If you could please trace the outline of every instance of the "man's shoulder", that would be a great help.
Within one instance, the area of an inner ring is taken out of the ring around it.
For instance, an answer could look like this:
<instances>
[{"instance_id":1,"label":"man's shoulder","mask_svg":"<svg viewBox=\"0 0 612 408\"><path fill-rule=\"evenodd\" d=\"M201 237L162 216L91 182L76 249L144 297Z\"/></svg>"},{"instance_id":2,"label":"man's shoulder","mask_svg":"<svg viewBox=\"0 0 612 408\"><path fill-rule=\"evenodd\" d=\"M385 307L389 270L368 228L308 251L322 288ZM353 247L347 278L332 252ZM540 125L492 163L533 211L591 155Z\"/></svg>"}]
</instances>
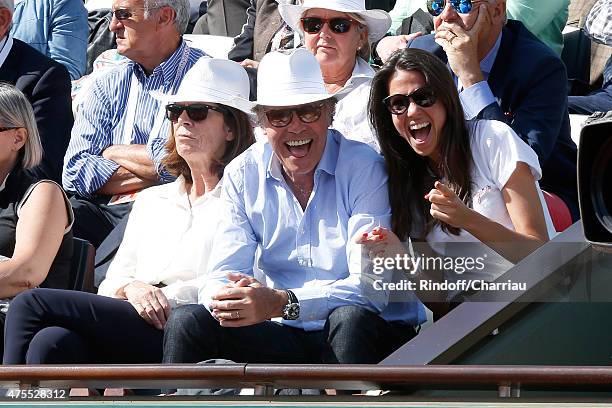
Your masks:
<instances>
[{"instance_id":1,"label":"man's shoulder","mask_svg":"<svg viewBox=\"0 0 612 408\"><path fill-rule=\"evenodd\" d=\"M14 38L12 47L7 57L7 61L16 62L15 66L20 72L27 73L31 75L39 75L53 68L60 70L65 69L62 65L41 53L26 43L20 40Z\"/></svg>"},{"instance_id":2,"label":"man's shoulder","mask_svg":"<svg viewBox=\"0 0 612 408\"><path fill-rule=\"evenodd\" d=\"M526 28L522 22L509 19L502 32L502 42L497 56L513 61L507 68L531 70L535 66L543 65L562 66L562 61L552 49L538 39ZM520 60L520 63L515 62Z\"/></svg>"},{"instance_id":3,"label":"man's shoulder","mask_svg":"<svg viewBox=\"0 0 612 408\"><path fill-rule=\"evenodd\" d=\"M271 155L271 148L267 142L264 141L260 141L253 144L242 153L236 157L229 163L227 165L224 171L224 176L230 178L236 177L240 174L244 174L248 166L250 175L255 175L258 169L262 170L266 169Z\"/></svg>"},{"instance_id":4,"label":"man's shoulder","mask_svg":"<svg viewBox=\"0 0 612 408\"><path fill-rule=\"evenodd\" d=\"M435 38L434 34L428 34L417 37L411 41L408 45L409 48L414 48L421 49L433 53L437 55L443 53L443 49L435 42Z\"/></svg>"},{"instance_id":5,"label":"man's shoulder","mask_svg":"<svg viewBox=\"0 0 612 408\"><path fill-rule=\"evenodd\" d=\"M341 133L331 129L329 137L334 137L338 145L338 157L336 169L336 173L343 172L352 177L359 173L358 169L369 169L384 165L384 161L383 157L367 144L344 137Z\"/></svg>"}]
</instances>

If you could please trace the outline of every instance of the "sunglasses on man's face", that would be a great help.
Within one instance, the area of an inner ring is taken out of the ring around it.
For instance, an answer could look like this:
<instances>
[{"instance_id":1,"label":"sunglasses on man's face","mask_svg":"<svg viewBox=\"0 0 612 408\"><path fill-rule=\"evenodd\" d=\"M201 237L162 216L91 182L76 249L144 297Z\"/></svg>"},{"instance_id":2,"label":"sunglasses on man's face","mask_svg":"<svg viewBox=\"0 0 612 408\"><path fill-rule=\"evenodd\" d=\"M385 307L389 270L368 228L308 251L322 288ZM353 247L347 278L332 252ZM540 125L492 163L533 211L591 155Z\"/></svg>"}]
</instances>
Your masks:
<instances>
[{"instance_id":1,"label":"sunglasses on man's face","mask_svg":"<svg viewBox=\"0 0 612 408\"><path fill-rule=\"evenodd\" d=\"M343 18L337 18L325 19L317 17L305 17L301 19L302 27L304 31L310 34L316 34L320 32L326 22L333 33L340 34L346 33L351 30L351 26L357 21L351 19Z\"/></svg>"},{"instance_id":2,"label":"sunglasses on man's face","mask_svg":"<svg viewBox=\"0 0 612 408\"><path fill-rule=\"evenodd\" d=\"M424 108L430 107L434 105L437 99L432 89L424 88L420 88L407 95L401 94L397 94L386 97L382 102L391 114L398 115L404 114L408 110L411 101L417 105Z\"/></svg>"},{"instance_id":3,"label":"sunglasses on man's face","mask_svg":"<svg viewBox=\"0 0 612 408\"><path fill-rule=\"evenodd\" d=\"M470 12L473 8L474 4L480 1L464 0L427 0L427 6L429 13L433 16L437 16L441 14L444 10L446 1L450 2L452 8L458 13L462 14L466 14Z\"/></svg>"},{"instance_id":4,"label":"sunglasses on man's face","mask_svg":"<svg viewBox=\"0 0 612 408\"><path fill-rule=\"evenodd\" d=\"M297 108L273 110L265 111L265 114L270 124L275 127L280 128L288 126L291 123L294 111L302 123L311 123L316 121L320 118L324 104L308 104L310 105L301 106Z\"/></svg>"},{"instance_id":5,"label":"sunglasses on man's face","mask_svg":"<svg viewBox=\"0 0 612 408\"><path fill-rule=\"evenodd\" d=\"M229 111L223 107L217 106L212 106L205 104L194 104L188 105L170 104L166 106L166 118L175 124L184 111L185 111L190 119L197 122L202 121L206 119L210 110L214 110L223 114L227 114Z\"/></svg>"},{"instance_id":6,"label":"sunglasses on man's face","mask_svg":"<svg viewBox=\"0 0 612 408\"><path fill-rule=\"evenodd\" d=\"M117 8L119 9L111 10L111 16L114 16L117 20L122 21L127 20L133 17L135 12L131 9L127 8ZM163 7L164 6L160 7L156 7L148 8L149 11L159 9ZM143 8L139 8L143 10L145 9Z\"/></svg>"}]
</instances>

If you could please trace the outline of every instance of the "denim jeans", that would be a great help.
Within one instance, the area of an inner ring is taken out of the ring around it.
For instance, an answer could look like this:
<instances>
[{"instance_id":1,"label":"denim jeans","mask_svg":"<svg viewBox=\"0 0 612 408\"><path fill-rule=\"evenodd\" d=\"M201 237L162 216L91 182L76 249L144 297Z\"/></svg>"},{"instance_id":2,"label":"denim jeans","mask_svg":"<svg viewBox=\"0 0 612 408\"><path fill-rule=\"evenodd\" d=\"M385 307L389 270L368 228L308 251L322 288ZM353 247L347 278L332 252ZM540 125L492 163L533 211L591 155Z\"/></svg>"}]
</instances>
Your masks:
<instances>
[{"instance_id":1,"label":"denim jeans","mask_svg":"<svg viewBox=\"0 0 612 408\"><path fill-rule=\"evenodd\" d=\"M414 327L386 321L376 314L357 306L346 306L335 309L329 316L323 330L315 331L307 331L270 321L244 327L234 328L221 327L204 306L198 305L186 305L173 310L165 328L163 363L191 363L218 358L223 358L239 363L285 363L306 364L329 363L352 364L368 364L377 363L416 334Z\"/></svg>"}]
</instances>

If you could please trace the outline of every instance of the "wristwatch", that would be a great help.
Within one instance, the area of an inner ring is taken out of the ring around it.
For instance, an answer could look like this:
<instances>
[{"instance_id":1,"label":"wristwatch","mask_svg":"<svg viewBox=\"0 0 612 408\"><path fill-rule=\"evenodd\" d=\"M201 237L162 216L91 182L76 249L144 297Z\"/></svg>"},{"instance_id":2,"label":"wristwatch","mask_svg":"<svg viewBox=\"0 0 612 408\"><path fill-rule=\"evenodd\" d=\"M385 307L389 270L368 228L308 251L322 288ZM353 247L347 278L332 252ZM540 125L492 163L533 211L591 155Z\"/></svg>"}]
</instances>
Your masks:
<instances>
[{"instance_id":1,"label":"wristwatch","mask_svg":"<svg viewBox=\"0 0 612 408\"><path fill-rule=\"evenodd\" d=\"M288 320L295 320L299 319L300 311L300 307L299 302L295 294L290 290L285 290L288 296L288 303L284 306L283 313L283 319Z\"/></svg>"}]
</instances>

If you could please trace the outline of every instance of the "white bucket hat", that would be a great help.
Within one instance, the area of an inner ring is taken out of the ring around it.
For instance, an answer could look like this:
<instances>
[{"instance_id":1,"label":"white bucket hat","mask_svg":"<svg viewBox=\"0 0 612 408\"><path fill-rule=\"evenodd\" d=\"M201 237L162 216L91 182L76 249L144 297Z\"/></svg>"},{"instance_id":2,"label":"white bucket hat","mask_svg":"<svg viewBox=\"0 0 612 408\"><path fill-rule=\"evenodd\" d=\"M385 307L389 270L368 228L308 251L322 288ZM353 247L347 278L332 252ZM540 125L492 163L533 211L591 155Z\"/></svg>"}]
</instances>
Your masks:
<instances>
[{"instance_id":1,"label":"white bucket hat","mask_svg":"<svg viewBox=\"0 0 612 408\"><path fill-rule=\"evenodd\" d=\"M263 57L258 68L257 80L258 84L257 99L254 103L259 106L295 106L333 98L340 99L347 94L341 91L335 94L329 94L326 89L319 64L314 55L303 48L299 48L289 52L270 52Z\"/></svg>"},{"instance_id":2,"label":"white bucket hat","mask_svg":"<svg viewBox=\"0 0 612 408\"><path fill-rule=\"evenodd\" d=\"M368 38L371 43L380 40L388 31L392 23L391 17L386 11L378 9L366 10L365 4L365 0L304 0L302 5L284 4L279 4L278 8L280 14L286 23L295 31L303 35L303 31L300 19L306 10L314 8L328 9L345 13L354 13L360 15L366 22L368 29Z\"/></svg>"},{"instance_id":3,"label":"white bucket hat","mask_svg":"<svg viewBox=\"0 0 612 408\"><path fill-rule=\"evenodd\" d=\"M248 100L250 88L249 78L244 68L234 61L230 60L202 57L186 73L175 95L169 95L158 92L151 92L155 98L166 103L179 102L203 102L216 103L235 108L248 114L252 114L253 103Z\"/></svg>"}]
</instances>

